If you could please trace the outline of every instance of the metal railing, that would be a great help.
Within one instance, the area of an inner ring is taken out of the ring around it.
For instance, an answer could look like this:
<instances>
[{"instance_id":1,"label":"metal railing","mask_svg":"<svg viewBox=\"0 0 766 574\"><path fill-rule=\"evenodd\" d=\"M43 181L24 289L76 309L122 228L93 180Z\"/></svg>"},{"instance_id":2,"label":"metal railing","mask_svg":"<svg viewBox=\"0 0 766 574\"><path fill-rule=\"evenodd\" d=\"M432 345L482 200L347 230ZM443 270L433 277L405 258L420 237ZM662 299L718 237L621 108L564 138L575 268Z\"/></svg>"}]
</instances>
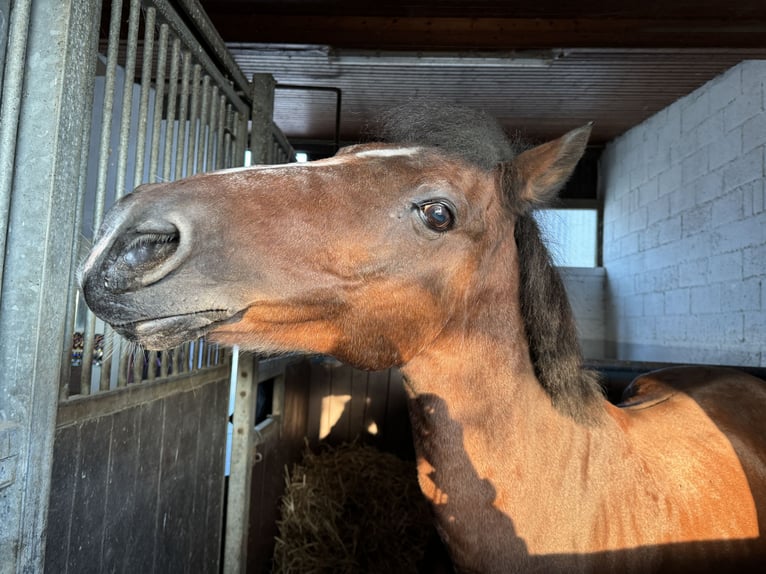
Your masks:
<instances>
[{"instance_id":1,"label":"metal railing","mask_svg":"<svg viewBox=\"0 0 766 574\"><path fill-rule=\"evenodd\" d=\"M200 172L243 165L250 117L249 86L237 68L222 68L216 50L206 50L167 0L112 0L106 28L97 39L98 52L92 55L95 77L88 153L83 163L77 225L79 230L75 252L84 258L109 206L141 183L170 181ZM72 278L68 314L71 327L64 342L65 365L60 390L61 400L196 371L221 364L224 352L200 339L163 353L143 351L124 341L86 308Z\"/></svg>"}]
</instances>

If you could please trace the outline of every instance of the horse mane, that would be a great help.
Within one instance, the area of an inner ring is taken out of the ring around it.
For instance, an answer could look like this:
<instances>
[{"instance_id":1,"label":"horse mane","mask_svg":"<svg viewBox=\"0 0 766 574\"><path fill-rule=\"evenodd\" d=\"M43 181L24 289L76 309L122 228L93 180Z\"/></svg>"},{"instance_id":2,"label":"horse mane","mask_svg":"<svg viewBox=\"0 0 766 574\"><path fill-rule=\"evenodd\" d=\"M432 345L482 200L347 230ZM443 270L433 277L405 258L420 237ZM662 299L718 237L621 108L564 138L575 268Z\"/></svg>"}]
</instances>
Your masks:
<instances>
[{"instance_id":1,"label":"horse mane","mask_svg":"<svg viewBox=\"0 0 766 574\"><path fill-rule=\"evenodd\" d=\"M520 292L521 312L529 346L530 356L537 378L559 411L581 422L591 422L592 406L603 398L603 391L594 372L584 369L574 318L564 285L542 240L539 228L531 212L516 216L514 235L519 254ZM415 104L411 103L393 108L383 115L379 131L385 141L435 147L487 170L512 159L526 147L518 138L510 139L497 122L488 114L467 108L441 104Z\"/></svg>"}]
</instances>

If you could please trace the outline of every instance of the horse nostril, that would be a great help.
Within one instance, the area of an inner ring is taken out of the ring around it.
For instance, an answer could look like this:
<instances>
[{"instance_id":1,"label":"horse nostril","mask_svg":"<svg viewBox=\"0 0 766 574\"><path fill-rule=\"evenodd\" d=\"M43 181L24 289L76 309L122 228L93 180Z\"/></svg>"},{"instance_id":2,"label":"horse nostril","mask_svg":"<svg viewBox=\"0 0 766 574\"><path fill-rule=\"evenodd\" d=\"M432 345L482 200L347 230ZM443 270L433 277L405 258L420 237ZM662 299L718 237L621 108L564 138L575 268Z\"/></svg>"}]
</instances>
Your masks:
<instances>
[{"instance_id":1,"label":"horse nostril","mask_svg":"<svg viewBox=\"0 0 766 574\"><path fill-rule=\"evenodd\" d=\"M179 234L177 230L173 233L153 234L144 234L137 237L127 246L122 255L122 260L127 267L137 272L148 270L165 261L175 253L178 248L179 242Z\"/></svg>"},{"instance_id":2,"label":"horse nostril","mask_svg":"<svg viewBox=\"0 0 766 574\"><path fill-rule=\"evenodd\" d=\"M189 246L183 249L179 229L173 225L167 224L151 232L139 229L114 242L113 247L101 265L97 267L101 280L94 283L96 289L102 288L111 293L122 293L144 287L160 280L173 270L188 252Z\"/></svg>"}]
</instances>

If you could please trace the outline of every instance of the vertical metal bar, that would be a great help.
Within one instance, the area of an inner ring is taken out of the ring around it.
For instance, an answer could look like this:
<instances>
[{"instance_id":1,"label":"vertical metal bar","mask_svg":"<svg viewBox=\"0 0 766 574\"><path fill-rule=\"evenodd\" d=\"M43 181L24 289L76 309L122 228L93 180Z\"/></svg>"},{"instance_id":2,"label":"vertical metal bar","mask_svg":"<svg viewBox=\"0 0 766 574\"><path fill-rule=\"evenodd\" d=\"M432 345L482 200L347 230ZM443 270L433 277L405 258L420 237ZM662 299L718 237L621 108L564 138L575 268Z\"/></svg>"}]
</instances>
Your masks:
<instances>
[{"instance_id":1,"label":"vertical metal bar","mask_svg":"<svg viewBox=\"0 0 766 574\"><path fill-rule=\"evenodd\" d=\"M0 291L3 285L3 273L5 266L6 241L9 221L9 208L11 201L17 134L21 104L31 6L31 0L23 0L15 3L10 13L9 34L5 56L3 80L2 98L0 105L3 120L0 124Z\"/></svg>"},{"instance_id":2,"label":"vertical metal bar","mask_svg":"<svg viewBox=\"0 0 766 574\"><path fill-rule=\"evenodd\" d=\"M7 48L2 64L4 75L0 127L0 229L3 277L0 301L0 371L2 475L0 543L0 569L4 572L43 572L59 390L55 382L63 369L61 347L66 329L68 293L74 255L72 239L83 149L83 122L90 122L91 110L86 96L92 73L91 60L82 58L83 51L90 49L91 28L99 21L99 4L92 0L60 0L49 2L19 0L2 4L11 8L2 15L10 18L8 37L1 40Z\"/></svg>"},{"instance_id":3,"label":"vertical metal bar","mask_svg":"<svg viewBox=\"0 0 766 574\"><path fill-rule=\"evenodd\" d=\"M187 129L187 119L189 99L189 78L191 71L191 53L185 50L183 54L183 60L181 84L181 92L178 119L178 135L176 153L176 158L174 179L178 179L184 177L184 153L187 149L187 142L188 138Z\"/></svg>"},{"instance_id":4,"label":"vertical metal bar","mask_svg":"<svg viewBox=\"0 0 766 574\"><path fill-rule=\"evenodd\" d=\"M148 356L147 367L147 380L152 381L156 379L157 371L157 360L158 356L157 351L150 351Z\"/></svg>"},{"instance_id":5,"label":"vertical metal bar","mask_svg":"<svg viewBox=\"0 0 766 574\"><path fill-rule=\"evenodd\" d=\"M233 118L232 107L230 103L227 103L225 116L226 120L226 124L224 136L224 163L225 167L232 167L232 148Z\"/></svg>"},{"instance_id":6,"label":"vertical metal bar","mask_svg":"<svg viewBox=\"0 0 766 574\"><path fill-rule=\"evenodd\" d=\"M226 121L226 97L222 94L219 99L218 116L218 125L216 151L216 169L221 169L226 167L225 160L225 143Z\"/></svg>"},{"instance_id":7,"label":"vertical metal bar","mask_svg":"<svg viewBox=\"0 0 766 574\"><path fill-rule=\"evenodd\" d=\"M274 78L269 74L254 74L252 78L252 99L253 103L251 113L251 151L253 164L267 164L273 162L273 137L272 132L275 83Z\"/></svg>"},{"instance_id":8,"label":"vertical metal bar","mask_svg":"<svg viewBox=\"0 0 766 574\"><path fill-rule=\"evenodd\" d=\"M164 110L165 84L165 77L167 69L167 59L168 27L166 23L161 24L158 43L158 50L157 71L155 85L155 100L150 157L149 177L152 182L160 180L159 165L159 154L161 147L160 137ZM168 121L167 125L166 136L169 131L170 127Z\"/></svg>"},{"instance_id":9,"label":"vertical metal bar","mask_svg":"<svg viewBox=\"0 0 766 574\"><path fill-rule=\"evenodd\" d=\"M210 116L207 128L208 133L207 138L207 149L205 161L205 171L210 171L215 169L216 165L214 156L216 147L216 139L215 134L217 133L216 128L218 105L218 88L215 84L212 88L210 107Z\"/></svg>"},{"instance_id":10,"label":"vertical metal bar","mask_svg":"<svg viewBox=\"0 0 766 574\"><path fill-rule=\"evenodd\" d=\"M174 142L178 130L176 122L176 109L178 88L180 53L180 41L177 37L173 39L171 56L167 116L167 124L165 137L164 156L162 181L170 181L171 176Z\"/></svg>"},{"instance_id":11,"label":"vertical metal bar","mask_svg":"<svg viewBox=\"0 0 766 574\"><path fill-rule=\"evenodd\" d=\"M88 150L90 142L92 127L92 113L87 115L87 119L82 122L82 149L80 155L80 162L77 194L76 198L75 219L72 231L73 261L73 268L78 263L83 242L82 221L84 215L89 157ZM67 319L65 324L69 326L66 333L63 349L65 355L60 376L60 389L59 400L66 400L74 389L72 378L72 351L76 317L80 303L80 297L75 274L71 274L68 289ZM87 87L83 97L92 106L95 84L99 30L98 26L91 26L89 32L90 36L85 53L89 55L90 60ZM86 306L86 317L81 332L83 344L88 336L92 343L93 333L87 333L87 315L88 311ZM83 379L82 374L85 368L85 358L83 354L81 365L81 377L77 384L77 392L81 389ZM87 377L91 375L92 363L88 361L87 370ZM97 20L100 20L101 7L99 3L97 10Z\"/></svg>"},{"instance_id":12,"label":"vertical metal bar","mask_svg":"<svg viewBox=\"0 0 766 574\"><path fill-rule=\"evenodd\" d=\"M132 383L138 383L142 381L143 377L143 371L145 356L143 350L137 347L132 354L133 358L132 371Z\"/></svg>"},{"instance_id":13,"label":"vertical metal bar","mask_svg":"<svg viewBox=\"0 0 766 574\"><path fill-rule=\"evenodd\" d=\"M128 25L127 54L125 65L125 73L123 89L122 110L119 137L119 147L115 188L115 200L123 196L126 190L126 176L128 157L130 146L130 137L132 114L133 90L135 74L136 55L140 10L140 0L131 0Z\"/></svg>"},{"instance_id":14,"label":"vertical metal bar","mask_svg":"<svg viewBox=\"0 0 766 574\"><path fill-rule=\"evenodd\" d=\"M189 126L188 143L186 155L186 164L185 175L192 175L194 173L194 161L196 152L197 140L197 126L199 119L199 115L201 71L201 67L198 63L193 66L191 89L191 101L189 113Z\"/></svg>"},{"instance_id":15,"label":"vertical metal bar","mask_svg":"<svg viewBox=\"0 0 766 574\"><path fill-rule=\"evenodd\" d=\"M111 120L114 108L116 73L122 10L122 0L115 0L112 5L108 41L103 113L102 120L95 207L94 216L94 229L100 227L105 210L111 141ZM105 354L101 367L100 388L108 388L108 380L111 363L111 355ZM104 346L108 346L113 339L113 334L109 325L104 326ZM89 320L91 339L95 336L95 317L90 313ZM85 380L85 372L83 372L83 380L80 388L86 388L90 393L90 380ZM85 346L93 349L93 341L85 341Z\"/></svg>"},{"instance_id":16,"label":"vertical metal bar","mask_svg":"<svg viewBox=\"0 0 766 574\"><path fill-rule=\"evenodd\" d=\"M248 132L248 118L237 112L237 122L238 126L237 135L237 140L238 144L237 149L237 161L236 165L240 166L244 165L246 148L248 144L247 140Z\"/></svg>"},{"instance_id":17,"label":"vertical metal bar","mask_svg":"<svg viewBox=\"0 0 766 574\"><path fill-rule=\"evenodd\" d=\"M109 153L111 145L111 121L114 104L114 94L119 43L120 23L122 8L122 0L113 0L108 40L107 59L105 78L104 100L100 138L98 170L96 189L96 200L94 214L94 229L98 228L102 222L105 209L107 180L109 165Z\"/></svg>"},{"instance_id":18,"label":"vertical metal bar","mask_svg":"<svg viewBox=\"0 0 766 574\"><path fill-rule=\"evenodd\" d=\"M86 312L86 320L83 333L83 354L81 375L79 389L79 395L90 395L90 385L92 377L93 356L95 345L95 315L88 309Z\"/></svg>"},{"instance_id":19,"label":"vertical metal bar","mask_svg":"<svg viewBox=\"0 0 766 574\"><path fill-rule=\"evenodd\" d=\"M160 377L166 377L169 372L173 350L162 351L162 353L160 368Z\"/></svg>"},{"instance_id":20,"label":"vertical metal bar","mask_svg":"<svg viewBox=\"0 0 766 574\"><path fill-rule=\"evenodd\" d=\"M156 8L150 6L146 10L144 26L145 30L143 46L143 55L141 69L141 89L138 116L138 128L136 146L136 156L133 186L137 188L144 180L144 167L148 126L149 97L151 85L155 31Z\"/></svg>"},{"instance_id":21,"label":"vertical metal bar","mask_svg":"<svg viewBox=\"0 0 766 574\"><path fill-rule=\"evenodd\" d=\"M94 229L98 228L101 224L105 210L109 164L109 155L111 135L111 121L114 105L116 73L122 10L122 0L114 0L111 7L110 21L108 39L104 94L101 129L99 144L99 156L97 172L96 193L93 220ZM95 323L95 317L92 312L88 310L84 340L83 355L84 359L80 389L81 394L90 394L91 366L90 361L94 351ZM105 331L105 340L110 334ZM104 368L102 363L102 381Z\"/></svg>"},{"instance_id":22,"label":"vertical metal bar","mask_svg":"<svg viewBox=\"0 0 766 574\"><path fill-rule=\"evenodd\" d=\"M206 73L203 78L201 110L197 124L197 134L195 150L196 152L194 173L204 171L204 156L207 145L207 129L209 121L210 107L210 78Z\"/></svg>"},{"instance_id":23,"label":"vertical metal bar","mask_svg":"<svg viewBox=\"0 0 766 574\"><path fill-rule=\"evenodd\" d=\"M120 344L119 364L117 370L117 378L116 385L118 388L126 386L128 382L132 355L132 349L133 345L126 345L124 349ZM109 388L108 383L105 389L103 386L99 390L108 390ZM123 342L120 338L119 343Z\"/></svg>"},{"instance_id":24,"label":"vertical metal bar","mask_svg":"<svg viewBox=\"0 0 766 574\"><path fill-rule=\"evenodd\" d=\"M227 574L238 574L245 572L247 563L247 527L249 521L251 486L253 465L252 460L252 451L255 439L255 423L256 391L258 378L256 361L249 355L246 360L239 361L239 348L235 346L232 353L231 385L236 387L236 399L233 416L234 431L232 435L231 464L225 533L224 559L223 572Z\"/></svg>"}]
</instances>

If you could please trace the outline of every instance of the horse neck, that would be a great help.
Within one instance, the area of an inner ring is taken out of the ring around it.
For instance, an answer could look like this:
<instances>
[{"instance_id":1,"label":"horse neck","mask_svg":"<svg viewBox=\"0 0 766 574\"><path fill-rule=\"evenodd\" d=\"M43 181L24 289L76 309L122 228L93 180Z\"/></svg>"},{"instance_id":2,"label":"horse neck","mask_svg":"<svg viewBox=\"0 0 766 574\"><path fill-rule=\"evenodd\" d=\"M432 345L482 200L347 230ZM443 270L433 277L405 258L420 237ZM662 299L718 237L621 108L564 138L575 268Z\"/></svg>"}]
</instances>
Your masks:
<instances>
[{"instance_id":1,"label":"horse neck","mask_svg":"<svg viewBox=\"0 0 766 574\"><path fill-rule=\"evenodd\" d=\"M441 400L448 409L450 417L462 425L466 432L493 433L499 430L524 433L527 425L555 424L561 432L574 432L584 427L554 407L550 395L537 380L521 310L520 283L508 279L518 276L518 255L510 232L505 232L507 240L496 246L473 275L482 279L466 290L462 302L456 306L451 319L438 337L403 367L411 392L417 397Z\"/></svg>"},{"instance_id":2,"label":"horse neck","mask_svg":"<svg viewBox=\"0 0 766 574\"><path fill-rule=\"evenodd\" d=\"M484 287L466 295L466 307L455 316L438 338L402 368L412 400L410 412L419 462L420 481L426 495L436 502L442 494L452 497L450 511L471 514L478 498L485 497L489 503L515 516L514 507L525 507L524 498L543 495L535 481L524 481L522 477L541 476L545 468L567 468L573 485L584 473L577 466L595 463L587 457L573 458L573 453L594 452L588 448L592 440L611 442L612 418L597 416L608 409L605 400L592 425L580 422L554 407L550 396L536 378L521 314L517 286L512 283L496 289ZM460 504L457 493L463 493L465 509L454 509ZM508 270L492 265L502 276L509 277ZM489 278L483 285L504 285ZM473 490L465 484L475 484Z\"/></svg>"}]
</instances>

